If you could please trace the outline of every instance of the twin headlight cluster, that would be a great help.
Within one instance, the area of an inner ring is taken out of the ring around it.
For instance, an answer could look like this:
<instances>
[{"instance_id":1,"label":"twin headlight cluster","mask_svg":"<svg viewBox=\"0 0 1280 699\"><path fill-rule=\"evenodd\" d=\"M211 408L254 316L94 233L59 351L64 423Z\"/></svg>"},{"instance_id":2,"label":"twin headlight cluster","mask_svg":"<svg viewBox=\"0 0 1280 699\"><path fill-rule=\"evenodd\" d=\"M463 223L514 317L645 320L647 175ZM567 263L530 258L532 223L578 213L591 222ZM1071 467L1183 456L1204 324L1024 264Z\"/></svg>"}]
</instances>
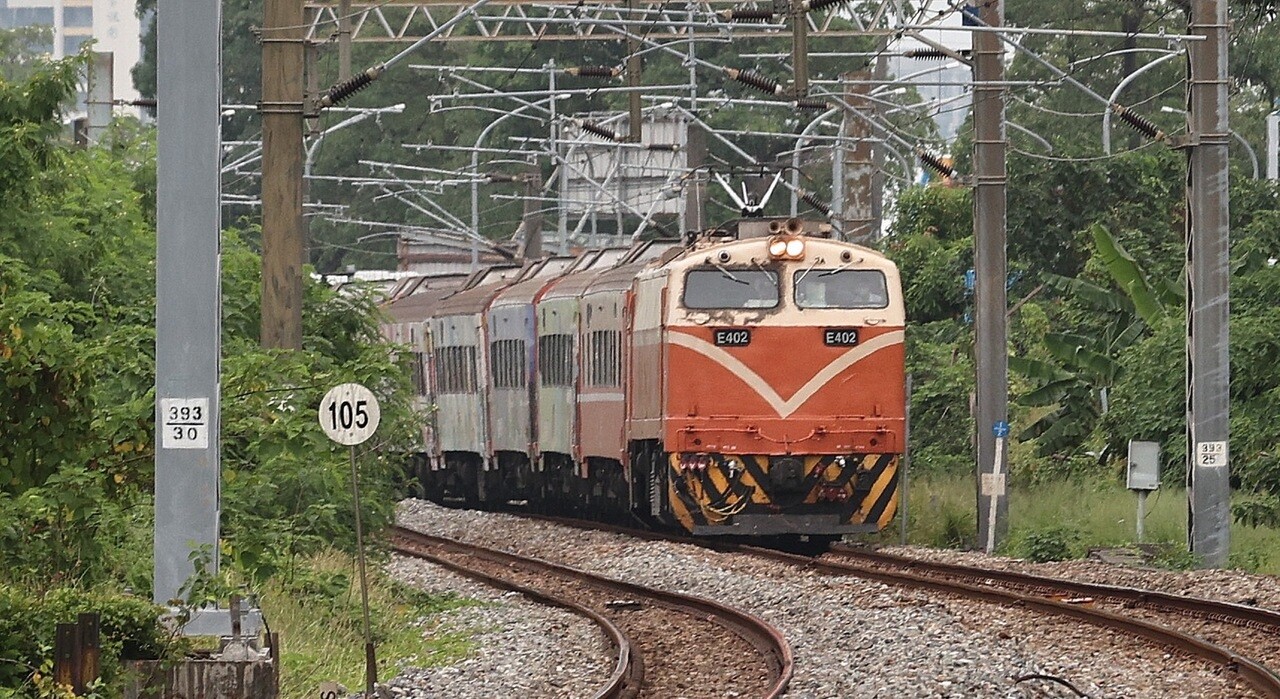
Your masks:
<instances>
[{"instance_id":1,"label":"twin headlight cluster","mask_svg":"<svg viewBox=\"0 0 1280 699\"><path fill-rule=\"evenodd\" d=\"M805 242L802 238L784 235L771 238L768 244L768 251L771 258L776 259L796 260L804 258Z\"/></svg>"}]
</instances>

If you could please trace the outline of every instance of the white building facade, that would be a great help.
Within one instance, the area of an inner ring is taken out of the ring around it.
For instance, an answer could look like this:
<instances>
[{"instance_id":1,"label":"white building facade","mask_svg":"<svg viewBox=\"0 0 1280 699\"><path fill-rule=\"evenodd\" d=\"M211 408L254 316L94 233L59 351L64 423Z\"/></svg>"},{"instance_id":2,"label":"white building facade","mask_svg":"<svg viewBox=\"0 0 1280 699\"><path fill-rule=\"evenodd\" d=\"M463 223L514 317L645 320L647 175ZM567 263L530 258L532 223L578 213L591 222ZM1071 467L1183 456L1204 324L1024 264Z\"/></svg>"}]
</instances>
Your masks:
<instances>
[{"instance_id":1,"label":"white building facade","mask_svg":"<svg viewBox=\"0 0 1280 699\"><path fill-rule=\"evenodd\" d=\"M95 51L113 53L113 91L115 100L135 100L139 96L132 83L131 70L141 58L141 30L134 0L0 0L0 28L7 29L36 25L51 27L53 31L53 42L45 48L54 59L76 54L84 42L92 38L97 41Z\"/></svg>"}]
</instances>

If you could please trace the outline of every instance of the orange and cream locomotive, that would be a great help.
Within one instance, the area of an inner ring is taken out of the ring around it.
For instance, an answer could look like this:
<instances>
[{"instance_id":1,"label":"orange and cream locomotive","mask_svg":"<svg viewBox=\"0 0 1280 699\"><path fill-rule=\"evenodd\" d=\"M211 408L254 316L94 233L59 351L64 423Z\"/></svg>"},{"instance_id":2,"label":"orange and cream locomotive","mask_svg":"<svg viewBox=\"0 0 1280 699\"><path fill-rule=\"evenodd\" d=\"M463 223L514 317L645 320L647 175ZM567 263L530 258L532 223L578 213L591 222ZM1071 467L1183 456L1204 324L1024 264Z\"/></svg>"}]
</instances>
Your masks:
<instances>
[{"instance_id":1,"label":"orange and cream locomotive","mask_svg":"<svg viewBox=\"0 0 1280 699\"><path fill-rule=\"evenodd\" d=\"M905 444L904 313L897 267L873 249L830 239L827 225L797 220L745 219L732 230L714 230L688 243L648 241L626 251L606 250L477 272L451 292L428 289L429 298L405 292L389 305L389 335L414 349L421 403L434 406L418 474L428 496L480 503L525 500L544 509L581 515L635 514L701 535L801 536L820 537L879 530L893 517L897 502L897 469Z\"/></svg>"}]
</instances>

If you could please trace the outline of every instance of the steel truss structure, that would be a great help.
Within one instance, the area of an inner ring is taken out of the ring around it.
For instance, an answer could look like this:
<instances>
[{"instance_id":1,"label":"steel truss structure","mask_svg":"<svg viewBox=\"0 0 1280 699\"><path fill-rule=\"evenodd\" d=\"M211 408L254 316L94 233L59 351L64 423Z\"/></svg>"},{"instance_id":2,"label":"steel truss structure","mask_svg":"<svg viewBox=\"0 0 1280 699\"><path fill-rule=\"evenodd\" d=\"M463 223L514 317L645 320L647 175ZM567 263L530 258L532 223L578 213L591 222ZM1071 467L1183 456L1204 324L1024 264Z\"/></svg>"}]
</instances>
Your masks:
<instances>
[{"instance_id":1,"label":"steel truss structure","mask_svg":"<svg viewBox=\"0 0 1280 699\"><path fill-rule=\"evenodd\" d=\"M625 3L549 1L531 3L514 0L493 0L470 22L460 23L437 36L439 41L591 41L617 41L622 37L609 27L626 27L656 41L698 38L780 38L790 35L786 14L775 14L772 20L748 23L730 21L723 13L746 9L773 10L774 2L748 3L723 1L674 3L640 0L632 10ZM376 43L415 41L433 32L468 7L468 3L445 0L392 1L388 2L350 2L348 11L345 2L306 2L307 39L324 42L337 34L340 17L349 17L352 42ZM886 23L898 4L885 0L868 17L842 8L840 4L821 12L802 10L797 2L787 14L805 15L811 37L849 37L892 32Z\"/></svg>"}]
</instances>

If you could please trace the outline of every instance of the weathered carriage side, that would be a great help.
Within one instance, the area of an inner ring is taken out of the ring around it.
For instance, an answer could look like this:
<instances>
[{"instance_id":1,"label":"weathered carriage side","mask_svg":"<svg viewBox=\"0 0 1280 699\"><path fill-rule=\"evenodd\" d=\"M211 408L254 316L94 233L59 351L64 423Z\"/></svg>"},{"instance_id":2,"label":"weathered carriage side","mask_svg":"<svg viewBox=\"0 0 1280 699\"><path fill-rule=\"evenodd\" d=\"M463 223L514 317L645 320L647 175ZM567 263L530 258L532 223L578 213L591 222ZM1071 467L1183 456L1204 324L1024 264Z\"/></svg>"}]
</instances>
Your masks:
<instances>
[{"instance_id":1,"label":"weathered carriage side","mask_svg":"<svg viewBox=\"0 0 1280 699\"><path fill-rule=\"evenodd\" d=\"M382 307L387 319L382 326L383 335L390 342L407 347L411 355L411 377L413 389L413 405L421 417L420 430L421 442L413 457L415 475L424 492L430 492L431 471L440 466L430 457L437 452L434 409L435 399L431 378L433 374L431 346L431 339L426 323L427 318L440 301L461 289L467 280L463 276L427 277L410 280L413 293L400 296Z\"/></svg>"},{"instance_id":2,"label":"weathered carriage side","mask_svg":"<svg viewBox=\"0 0 1280 699\"><path fill-rule=\"evenodd\" d=\"M580 296L593 280L617 263L626 254L625 250L612 249L606 251L590 265L559 279L536 300L535 311L537 384L534 422L537 435L536 469L540 474L541 490L537 495L539 499L568 504L580 498L582 492L576 467L580 454L577 438L577 404L580 340Z\"/></svg>"},{"instance_id":3,"label":"weathered carriage side","mask_svg":"<svg viewBox=\"0 0 1280 699\"><path fill-rule=\"evenodd\" d=\"M654 240L639 243L618 266L594 278L583 290L578 309L581 343L576 419L578 451L576 455L579 476L588 481L590 488L586 494L590 506L614 511L631 507L628 489L630 464L626 436L626 363L630 318L628 307L636 275L647 266L660 263L658 258L674 256L681 248L678 240Z\"/></svg>"},{"instance_id":4,"label":"weathered carriage side","mask_svg":"<svg viewBox=\"0 0 1280 699\"><path fill-rule=\"evenodd\" d=\"M492 498L525 498L532 483L531 467L536 451L536 435L532 412L536 381L534 305L538 298L563 275L598 256L598 250L575 257L565 256L546 259L527 278L500 291L494 298L485 315L490 372L484 389L489 392L488 414L491 456L497 467L496 482L487 491Z\"/></svg>"},{"instance_id":5,"label":"weathered carriage side","mask_svg":"<svg viewBox=\"0 0 1280 699\"><path fill-rule=\"evenodd\" d=\"M489 372L483 315L495 295L530 271L531 266L494 268L475 279L469 287L440 301L428 316L427 325L432 345L432 386L436 409L436 441L433 461L437 466L436 476L450 495L471 501L484 500L485 473L493 468L490 456L487 411L487 393L482 389Z\"/></svg>"}]
</instances>

